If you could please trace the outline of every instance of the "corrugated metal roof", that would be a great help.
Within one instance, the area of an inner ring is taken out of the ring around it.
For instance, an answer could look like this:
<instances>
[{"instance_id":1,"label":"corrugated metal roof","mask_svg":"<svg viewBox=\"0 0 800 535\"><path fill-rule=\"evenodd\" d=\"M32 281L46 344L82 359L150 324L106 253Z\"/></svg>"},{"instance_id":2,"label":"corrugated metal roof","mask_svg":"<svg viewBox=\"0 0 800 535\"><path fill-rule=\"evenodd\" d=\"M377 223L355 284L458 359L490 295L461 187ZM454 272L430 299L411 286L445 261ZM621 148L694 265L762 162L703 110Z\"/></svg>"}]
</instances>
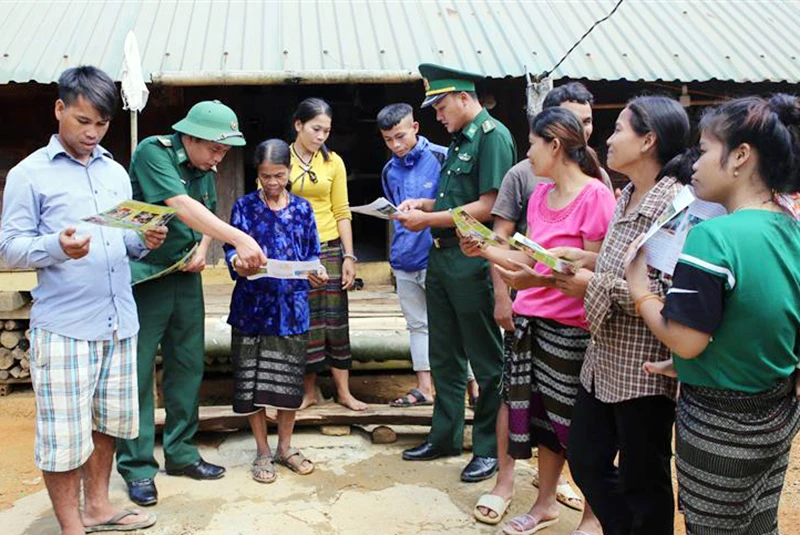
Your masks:
<instances>
[{"instance_id":1,"label":"corrugated metal roof","mask_svg":"<svg viewBox=\"0 0 800 535\"><path fill-rule=\"evenodd\" d=\"M399 81L417 77L417 63L435 62L496 77L521 76L527 71L535 74L548 70L593 23L611 10L617 0L296 0L292 1L198 0L157 0L59 1L0 1L0 83L35 81L50 84L66 66L95 64L117 78L121 73L123 44L128 31L133 30L139 41L145 78L168 83L280 83L284 81ZM800 1L759 1L727 0L701 1L625 0L617 12L594 30L555 72L553 76L599 80L667 80L800 81L800 58L797 31L800 26Z\"/></svg>"}]
</instances>

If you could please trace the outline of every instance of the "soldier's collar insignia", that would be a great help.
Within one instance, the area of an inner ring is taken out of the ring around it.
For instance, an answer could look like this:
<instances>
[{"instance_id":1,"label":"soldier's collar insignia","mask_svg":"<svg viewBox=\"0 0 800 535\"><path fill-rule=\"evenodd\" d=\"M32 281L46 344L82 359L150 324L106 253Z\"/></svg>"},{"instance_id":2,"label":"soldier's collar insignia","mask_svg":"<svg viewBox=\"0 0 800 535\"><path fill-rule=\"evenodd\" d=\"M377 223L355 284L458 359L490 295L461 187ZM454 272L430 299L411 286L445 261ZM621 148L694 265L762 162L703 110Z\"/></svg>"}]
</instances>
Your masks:
<instances>
[{"instance_id":1,"label":"soldier's collar insignia","mask_svg":"<svg viewBox=\"0 0 800 535\"><path fill-rule=\"evenodd\" d=\"M464 131L464 136L471 140L474 136L478 129L477 125L473 124L472 122Z\"/></svg>"}]
</instances>

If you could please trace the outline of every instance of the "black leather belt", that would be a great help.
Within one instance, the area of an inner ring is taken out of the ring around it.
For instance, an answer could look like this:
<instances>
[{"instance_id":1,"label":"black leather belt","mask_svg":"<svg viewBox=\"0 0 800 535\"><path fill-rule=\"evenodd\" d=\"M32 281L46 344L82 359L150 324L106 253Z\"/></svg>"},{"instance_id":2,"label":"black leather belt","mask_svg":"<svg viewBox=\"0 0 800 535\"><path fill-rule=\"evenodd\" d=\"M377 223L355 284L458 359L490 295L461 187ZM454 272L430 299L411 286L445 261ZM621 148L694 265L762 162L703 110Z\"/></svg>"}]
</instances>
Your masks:
<instances>
[{"instance_id":1,"label":"black leather belt","mask_svg":"<svg viewBox=\"0 0 800 535\"><path fill-rule=\"evenodd\" d=\"M447 237L439 238L434 237L433 240L434 247L437 248L442 249L455 247L459 245L459 240L456 236Z\"/></svg>"}]
</instances>

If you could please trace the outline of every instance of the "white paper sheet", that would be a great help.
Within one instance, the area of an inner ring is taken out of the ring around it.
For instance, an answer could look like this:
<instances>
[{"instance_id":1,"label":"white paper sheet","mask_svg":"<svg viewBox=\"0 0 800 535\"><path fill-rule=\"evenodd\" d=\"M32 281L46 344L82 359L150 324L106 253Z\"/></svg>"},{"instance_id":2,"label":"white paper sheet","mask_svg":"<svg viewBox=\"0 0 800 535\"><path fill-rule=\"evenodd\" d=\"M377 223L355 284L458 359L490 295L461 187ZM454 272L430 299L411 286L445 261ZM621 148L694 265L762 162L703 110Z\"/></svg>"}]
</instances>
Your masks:
<instances>
[{"instance_id":1,"label":"white paper sheet","mask_svg":"<svg viewBox=\"0 0 800 535\"><path fill-rule=\"evenodd\" d=\"M248 277L249 280L254 280L260 278L267 277L279 279L307 279L310 273L319 273L325 271L318 259L310 261L285 261L268 259L266 265L261 267L258 273Z\"/></svg>"},{"instance_id":2,"label":"white paper sheet","mask_svg":"<svg viewBox=\"0 0 800 535\"><path fill-rule=\"evenodd\" d=\"M663 273L672 275L686 240L689 230L703 221L726 214L726 210L722 205L701 200L694 197L692 189L687 186L675 198L672 206L648 231L644 242L647 264Z\"/></svg>"},{"instance_id":3,"label":"white paper sheet","mask_svg":"<svg viewBox=\"0 0 800 535\"><path fill-rule=\"evenodd\" d=\"M352 207L350 208L351 212L358 213L388 220L390 215L399 211L397 207L383 197L380 197L368 205Z\"/></svg>"}]
</instances>

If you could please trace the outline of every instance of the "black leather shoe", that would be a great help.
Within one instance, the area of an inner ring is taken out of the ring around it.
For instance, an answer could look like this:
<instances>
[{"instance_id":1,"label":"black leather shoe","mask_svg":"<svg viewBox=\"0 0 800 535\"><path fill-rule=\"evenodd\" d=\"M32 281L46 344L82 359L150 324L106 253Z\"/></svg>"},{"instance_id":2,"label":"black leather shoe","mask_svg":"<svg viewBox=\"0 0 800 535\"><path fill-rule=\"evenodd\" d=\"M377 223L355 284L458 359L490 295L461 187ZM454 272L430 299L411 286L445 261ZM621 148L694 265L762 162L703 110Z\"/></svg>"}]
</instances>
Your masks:
<instances>
[{"instance_id":1,"label":"black leather shoe","mask_svg":"<svg viewBox=\"0 0 800 535\"><path fill-rule=\"evenodd\" d=\"M153 479L149 478L127 482L129 497L131 501L140 506L150 506L155 505L158 501L158 493Z\"/></svg>"},{"instance_id":2,"label":"black leather shoe","mask_svg":"<svg viewBox=\"0 0 800 535\"><path fill-rule=\"evenodd\" d=\"M201 459L196 462L179 469L167 469L166 472L168 475L177 476L185 475L194 479L201 480L220 479L225 473L225 468L217 465L212 464Z\"/></svg>"},{"instance_id":3,"label":"black leather shoe","mask_svg":"<svg viewBox=\"0 0 800 535\"><path fill-rule=\"evenodd\" d=\"M411 461L423 461L432 460L441 457L459 455L460 452L446 451L439 450L432 444L426 441L420 445L412 448L406 449L403 453L403 459Z\"/></svg>"},{"instance_id":4,"label":"black leather shoe","mask_svg":"<svg viewBox=\"0 0 800 535\"><path fill-rule=\"evenodd\" d=\"M461 473L461 480L465 482L477 482L485 480L491 477L497 472L498 466L498 461L496 458L480 456L474 456Z\"/></svg>"}]
</instances>

